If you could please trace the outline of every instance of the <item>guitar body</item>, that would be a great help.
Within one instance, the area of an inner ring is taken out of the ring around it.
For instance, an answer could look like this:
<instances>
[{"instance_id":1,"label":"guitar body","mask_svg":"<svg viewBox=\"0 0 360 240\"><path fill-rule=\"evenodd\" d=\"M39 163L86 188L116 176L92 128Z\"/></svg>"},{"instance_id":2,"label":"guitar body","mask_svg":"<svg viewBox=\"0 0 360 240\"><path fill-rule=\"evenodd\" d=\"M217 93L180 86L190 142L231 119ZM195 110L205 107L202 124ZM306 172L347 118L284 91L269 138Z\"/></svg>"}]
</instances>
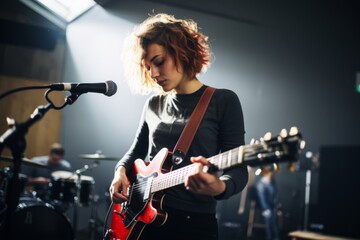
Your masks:
<instances>
[{"instance_id":1,"label":"guitar body","mask_svg":"<svg viewBox=\"0 0 360 240\"><path fill-rule=\"evenodd\" d=\"M124 240L140 239L139 238L146 225L150 224L156 226L162 226L166 221L167 217L167 213L162 210L162 202L164 195L162 191L151 194L148 194L149 189L147 189L152 178L170 171L171 167L171 153L165 148L160 151L147 166L144 161L140 159L136 160L134 164L134 178L129 187L129 197L128 201L121 204L114 204L111 225L112 235L109 239Z\"/></svg>"},{"instance_id":2,"label":"guitar body","mask_svg":"<svg viewBox=\"0 0 360 240\"><path fill-rule=\"evenodd\" d=\"M104 239L119 240L134 240L139 239L142 232L147 225L160 226L166 222L167 218L167 214L162 207L162 203L164 195L162 190L184 183L184 179L192 170L192 164L186 166L172 171L172 154L164 147L147 166L142 159L135 160L134 167L134 177L129 179L131 183L129 187L128 197L128 201L120 204L114 204L110 231L106 234ZM258 166L282 162L293 162L297 160L301 151L306 143L302 140L301 135L296 127L291 127L289 134L284 128L278 136L273 137L267 133L260 142L241 146L227 151L211 157L207 159L211 166L215 171L228 169L241 164L246 164L249 166Z\"/></svg>"}]
</instances>

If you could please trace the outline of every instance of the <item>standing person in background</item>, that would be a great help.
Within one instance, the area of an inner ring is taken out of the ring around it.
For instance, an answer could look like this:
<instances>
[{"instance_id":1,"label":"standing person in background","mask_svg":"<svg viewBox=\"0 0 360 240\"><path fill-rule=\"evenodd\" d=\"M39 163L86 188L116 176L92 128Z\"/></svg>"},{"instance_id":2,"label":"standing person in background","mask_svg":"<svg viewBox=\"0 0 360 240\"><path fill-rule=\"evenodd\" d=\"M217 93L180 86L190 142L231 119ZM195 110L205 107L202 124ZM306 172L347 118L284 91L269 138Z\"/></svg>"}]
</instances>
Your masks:
<instances>
[{"instance_id":1,"label":"standing person in background","mask_svg":"<svg viewBox=\"0 0 360 240\"><path fill-rule=\"evenodd\" d=\"M210 62L210 52L206 35L198 31L197 24L192 20L179 19L167 14L157 14L151 16L138 26L129 37L127 46L124 51L130 51L126 56L126 69L131 89L136 93L145 93L156 92L145 104L136 137L132 145L126 154L116 165L114 177L109 190L111 198L114 203L121 203L128 200L127 189L129 185L129 177L133 169L133 164L136 159L151 160L163 148L173 149L200 98L207 87L198 78L198 74L206 70ZM193 163L193 169L185 179L185 183L166 190L162 204L164 209L168 214L165 224L160 227L146 226L139 239L194 239L213 240L218 239L218 232L216 215L216 201L226 199L242 191L247 183L248 177L247 167L242 164L220 174L203 172L203 167L209 164L207 158L240 146L244 144L244 126L242 108L238 97L233 91L225 89L217 89L213 95L206 112L184 160L179 165L173 164L172 169L177 169Z\"/></svg>"},{"instance_id":2,"label":"standing person in background","mask_svg":"<svg viewBox=\"0 0 360 240\"><path fill-rule=\"evenodd\" d=\"M262 175L256 186L257 193L261 207L262 211L262 215L264 219L265 224L265 228L266 240L279 240L279 232L277 218L277 209L279 205L278 193L276 183L274 178L274 174L273 170L263 166L261 174Z\"/></svg>"}]
</instances>

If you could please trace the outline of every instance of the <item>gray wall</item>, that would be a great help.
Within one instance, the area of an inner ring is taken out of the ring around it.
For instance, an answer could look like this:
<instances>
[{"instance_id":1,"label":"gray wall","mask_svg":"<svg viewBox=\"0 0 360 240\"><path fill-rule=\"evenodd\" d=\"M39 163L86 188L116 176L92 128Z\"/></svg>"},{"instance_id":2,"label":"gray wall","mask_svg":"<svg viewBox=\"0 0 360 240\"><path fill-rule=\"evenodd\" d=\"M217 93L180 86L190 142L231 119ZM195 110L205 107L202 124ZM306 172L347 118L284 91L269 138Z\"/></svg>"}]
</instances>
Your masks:
<instances>
[{"instance_id":1,"label":"gray wall","mask_svg":"<svg viewBox=\"0 0 360 240\"><path fill-rule=\"evenodd\" d=\"M81 159L77 155L102 150L105 155L121 157L132 142L146 97L131 95L124 80L120 56L123 39L135 24L145 19L149 12L166 12L181 18L191 18L197 21L203 32L209 36L215 60L209 70L199 78L206 84L221 88L233 89L239 96L244 112L247 143L252 138L260 138L267 130L277 134L282 128L288 128L294 125L299 127L307 143L306 151L317 152L322 145L359 145L360 121L360 94L355 91L356 72L360 72L359 19L354 3L346 1L270 1L219 1L212 9L219 13L226 13L230 15L213 14L145 1L113 1L104 8L96 7L70 25L67 32L68 51L65 63L64 82L101 82L111 79L118 83L118 91L116 95L109 98L103 95L90 93L80 97L76 103L63 110L62 141L67 151L67 157L75 169L93 162ZM295 213L296 219L290 219L293 207L301 211L303 172L291 174L284 170L278 176L278 182L281 188L281 197L285 205L288 218L294 223L290 228L296 227L301 220ZM100 166L84 174L95 177L94 192L103 197L112 179L115 161L101 161ZM238 216L229 213L238 208L238 196L228 202L223 213L231 221L240 221ZM99 215L103 220L106 204L99 205ZM83 208L79 211L85 216L90 213L88 208ZM78 227L87 227L86 219L82 219Z\"/></svg>"}]
</instances>

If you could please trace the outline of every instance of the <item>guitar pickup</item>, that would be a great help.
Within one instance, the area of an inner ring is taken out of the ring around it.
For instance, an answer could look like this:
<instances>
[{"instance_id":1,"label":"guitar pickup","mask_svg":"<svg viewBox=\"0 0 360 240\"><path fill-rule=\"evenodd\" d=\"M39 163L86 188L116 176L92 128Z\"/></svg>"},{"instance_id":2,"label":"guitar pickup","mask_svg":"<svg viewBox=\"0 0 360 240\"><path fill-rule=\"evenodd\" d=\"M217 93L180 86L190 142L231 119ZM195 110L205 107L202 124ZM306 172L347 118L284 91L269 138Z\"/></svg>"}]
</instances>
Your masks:
<instances>
[{"instance_id":1,"label":"guitar pickup","mask_svg":"<svg viewBox=\"0 0 360 240\"><path fill-rule=\"evenodd\" d=\"M143 200L144 202L148 200L150 196L151 190L150 192L151 188L151 184L154 177L152 176L148 178L146 184L144 194Z\"/></svg>"}]
</instances>

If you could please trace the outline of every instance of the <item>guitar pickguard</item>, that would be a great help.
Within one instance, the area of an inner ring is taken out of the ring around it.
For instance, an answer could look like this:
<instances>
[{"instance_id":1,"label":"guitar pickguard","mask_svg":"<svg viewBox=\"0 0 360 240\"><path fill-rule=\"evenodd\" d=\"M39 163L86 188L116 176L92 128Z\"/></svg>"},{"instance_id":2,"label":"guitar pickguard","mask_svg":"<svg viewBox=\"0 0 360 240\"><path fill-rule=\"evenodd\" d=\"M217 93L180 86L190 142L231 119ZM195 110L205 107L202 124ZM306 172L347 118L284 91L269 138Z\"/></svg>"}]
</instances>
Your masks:
<instances>
[{"instance_id":1,"label":"guitar pickguard","mask_svg":"<svg viewBox=\"0 0 360 240\"><path fill-rule=\"evenodd\" d=\"M137 175L135 180L129 189L129 200L121 204L122 208L120 215L122 215L122 212L125 213L124 219L123 219L125 227L129 227L144 210L150 199L150 189L152 179L158 174L154 173L146 177L139 175Z\"/></svg>"}]
</instances>

